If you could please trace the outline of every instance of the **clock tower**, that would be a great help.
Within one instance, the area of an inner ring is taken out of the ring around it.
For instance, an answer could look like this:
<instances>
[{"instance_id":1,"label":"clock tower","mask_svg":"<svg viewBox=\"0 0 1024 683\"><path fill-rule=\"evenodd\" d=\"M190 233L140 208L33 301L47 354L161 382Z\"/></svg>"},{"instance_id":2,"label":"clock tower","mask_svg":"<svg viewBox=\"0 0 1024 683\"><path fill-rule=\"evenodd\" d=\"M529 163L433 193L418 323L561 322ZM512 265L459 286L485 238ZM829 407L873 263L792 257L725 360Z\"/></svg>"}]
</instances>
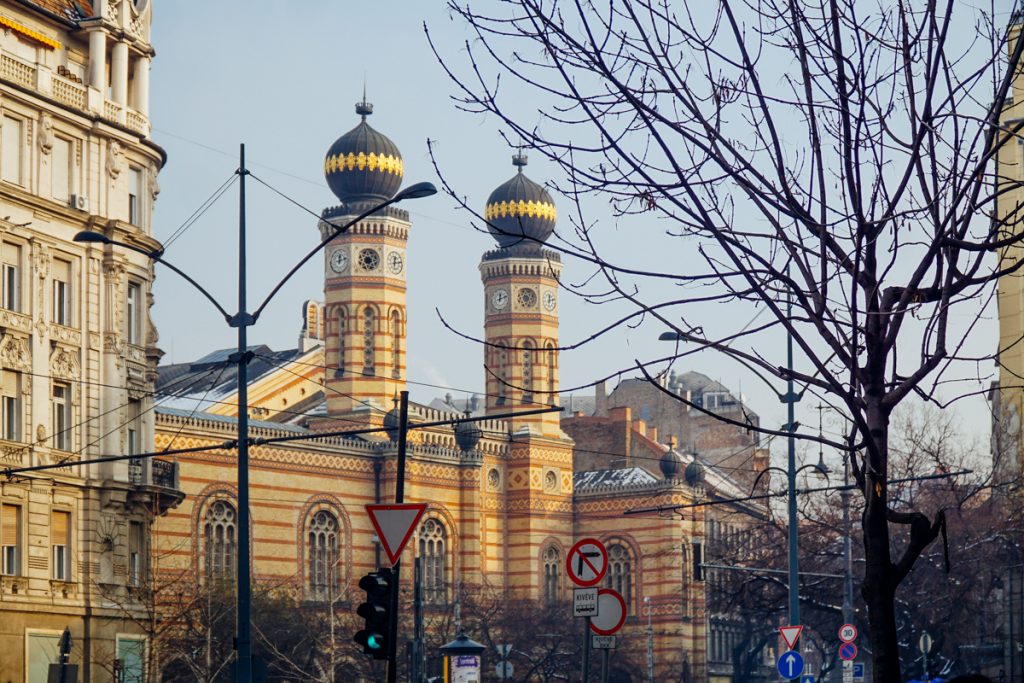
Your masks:
<instances>
[{"instance_id":1,"label":"clock tower","mask_svg":"<svg viewBox=\"0 0 1024 683\"><path fill-rule=\"evenodd\" d=\"M333 238L325 249L325 311L327 326L325 383L328 417L336 417L389 409L393 397L406 387L406 248L410 225L407 211L389 206L355 224L344 233ZM342 203L324 210L319 225L322 240L327 239L341 226L374 205L395 196L403 177L403 162L396 144L366 123L373 111L372 105L364 101L355 106L362 122L331 145L324 163L328 185Z\"/></svg>"},{"instance_id":2,"label":"clock tower","mask_svg":"<svg viewBox=\"0 0 1024 683\"><path fill-rule=\"evenodd\" d=\"M548 192L523 174L527 161L526 155L516 154L512 161L518 170L515 176L492 192L484 209L489 230L499 247L484 254L480 267L485 296L485 360L487 412L493 414L558 405L558 316L559 280L562 266L559 254L544 248L544 243L554 231L556 208ZM559 412L512 419L513 431L524 428L534 434L557 438L562 436Z\"/></svg>"}]
</instances>

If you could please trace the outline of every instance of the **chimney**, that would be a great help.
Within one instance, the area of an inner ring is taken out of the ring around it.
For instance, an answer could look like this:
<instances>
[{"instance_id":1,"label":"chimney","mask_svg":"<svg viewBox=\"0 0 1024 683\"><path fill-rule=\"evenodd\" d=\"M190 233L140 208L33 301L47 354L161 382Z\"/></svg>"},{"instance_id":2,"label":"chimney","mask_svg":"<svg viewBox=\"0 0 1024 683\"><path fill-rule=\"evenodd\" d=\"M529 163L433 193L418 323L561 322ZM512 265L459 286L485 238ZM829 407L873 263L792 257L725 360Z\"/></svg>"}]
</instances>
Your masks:
<instances>
[{"instance_id":1,"label":"chimney","mask_svg":"<svg viewBox=\"0 0 1024 683\"><path fill-rule=\"evenodd\" d=\"M595 384L595 404L594 415L601 417L606 416L607 412L607 403L606 380L601 380Z\"/></svg>"}]
</instances>

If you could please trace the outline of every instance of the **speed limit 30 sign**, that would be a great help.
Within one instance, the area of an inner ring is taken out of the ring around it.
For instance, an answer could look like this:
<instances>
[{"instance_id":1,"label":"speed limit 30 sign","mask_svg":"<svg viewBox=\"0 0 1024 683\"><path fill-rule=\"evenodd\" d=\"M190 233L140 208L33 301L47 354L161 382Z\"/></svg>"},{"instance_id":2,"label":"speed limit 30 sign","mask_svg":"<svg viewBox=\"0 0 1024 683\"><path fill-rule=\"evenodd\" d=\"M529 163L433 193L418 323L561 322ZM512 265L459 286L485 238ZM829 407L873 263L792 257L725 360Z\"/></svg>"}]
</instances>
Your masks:
<instances>
[{"instance_id":1,"label":"speed limit 30 sign","mask_svg":"<svg viewBox=\"0 0 1024 683\"><path fill-rule=\"evenodd\" d=\"M840 640L845 643L854 641L857 637L858 633L857 628L852 624L845 624L840 627L838 634Z\"/></svg>"}]
</instances>

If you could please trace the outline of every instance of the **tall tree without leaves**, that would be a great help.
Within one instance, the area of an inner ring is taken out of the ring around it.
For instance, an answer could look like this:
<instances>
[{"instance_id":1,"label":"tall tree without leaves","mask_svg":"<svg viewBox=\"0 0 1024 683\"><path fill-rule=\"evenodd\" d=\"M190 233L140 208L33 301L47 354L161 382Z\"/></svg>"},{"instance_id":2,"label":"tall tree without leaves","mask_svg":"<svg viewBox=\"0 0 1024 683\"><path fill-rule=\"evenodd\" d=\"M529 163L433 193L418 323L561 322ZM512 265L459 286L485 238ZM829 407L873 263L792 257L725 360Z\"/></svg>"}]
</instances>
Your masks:
<instances>
[{"instance_id":1,"label":"tall tree without leaves","mask_svg":"<svg viewBox=\"0 0 1024 683\"><path fill-rule=\"evenodd\" d=\"M1022 123L1001 128L999 115L1021 58L1022 41L1008 42L1006 28L971 3L903 0L718 0L709 3L656 0L500 0L462 5L452 0L450 15L467 25L470 39L460 46L431 44L454 84L460 107L497 116L511 144L522 144L561 166L555 189L574 201L571 231L565 228L548 245L593 264L585 292L636 307L621 323L655 319L691 349L713 349L777 384L791 375L764 351L768 342L791 334L797 350L796 383L851 417L855 428L853 471L865 499L862 521L866 562L863 593L868 606L876 681L901 681L894 602L897 588L943 527L943 516L893 510L888 496L889 422L893 409L910 394L949 401L958 384L983 361L967 342L996 279L1023 265L995 255L1020 241L1020 207L994 207L1011 181L997 178L993 155L1017 136ZM643 248L603 253L605 223L585 210L598 204L588 194L604 199L641 242L639 226L657 223L658 234L644 234ZM650 255L674 249L686 259L663 271L652 269Z\"/></svg>"}]
</instances>

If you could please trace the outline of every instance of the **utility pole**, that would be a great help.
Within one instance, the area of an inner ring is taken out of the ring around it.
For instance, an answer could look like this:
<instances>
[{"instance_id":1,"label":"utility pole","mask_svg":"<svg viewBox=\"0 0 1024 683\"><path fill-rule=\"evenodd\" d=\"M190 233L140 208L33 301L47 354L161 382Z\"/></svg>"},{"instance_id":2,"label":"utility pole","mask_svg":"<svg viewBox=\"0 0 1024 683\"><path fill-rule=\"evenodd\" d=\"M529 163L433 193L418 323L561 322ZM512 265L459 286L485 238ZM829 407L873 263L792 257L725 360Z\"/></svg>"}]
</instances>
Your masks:
<instances>
[{"instance_id":1,"label":"utility pole","mask_svg":"<svg viewBox=\"0 0 1024 683\"><path fill-rule=\"evenodd\" d=\"M395 502L400 504L404 502L404 485L406 458L408 425L408 406L409 392L404 390L400 394L397 454L397 463L395 497ZM393 590L391 598L391 610L392 618L390 624L387 679L388 683L397 683L397 645L399 614L400 576L400 560L394 563L393 570Z\"/></svg>"},{"instance_id":2,"label":"utility pole","mask_svg":"<svg viewBox=\"0 0 1024 683\"><path fill-rule=\"evenodd\" d=\"M799 596L799 569L797 527L797 493L795 439L794 433L797 427L795 421L795 404L801 397L794 391L793 370L793 336L791 330L787 335L787 392L783 400L787 403L788 422L787 426L788 440L787 480L788 484L788 503L789 607L789 625L800 625ZM790 295L787 305L787 315L792 321L792 303Z\"/></svg>"},{"instance_id":3,"label":"utility pole","mask_svg":"<svg viewBox=\"0 0 1024 683\"><path fill-rule=\"evenodd\" d=\"M423 659L423 613L422 590L422 557L416 557L414 561L414 637L412 644L411 683L420 683L424 674Z\"/></svg>"}]
</instances>

